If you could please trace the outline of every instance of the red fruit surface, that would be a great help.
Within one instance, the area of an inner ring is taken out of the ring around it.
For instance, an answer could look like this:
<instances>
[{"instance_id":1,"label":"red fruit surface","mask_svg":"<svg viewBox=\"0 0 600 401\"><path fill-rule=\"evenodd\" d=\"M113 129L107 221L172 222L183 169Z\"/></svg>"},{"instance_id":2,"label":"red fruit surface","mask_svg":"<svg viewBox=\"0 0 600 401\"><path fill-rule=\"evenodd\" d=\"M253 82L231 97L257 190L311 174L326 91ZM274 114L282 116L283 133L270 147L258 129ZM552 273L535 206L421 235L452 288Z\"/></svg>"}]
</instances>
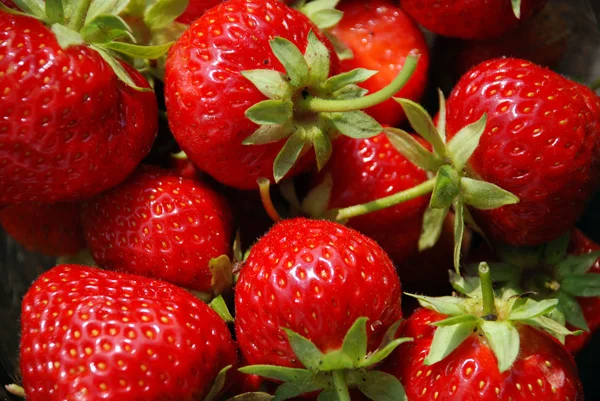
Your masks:
<instances>
[{"instance_id":1,"label":"red fruit surface","mask_svg":"<svg viewBox=\"0 0 600 401\"><path fill-rule=\"evenodd\" d=\"M337 7L345 13L342 20L330 31L353 51L353 58L341 61L341 70L348 71L357 68L363 68L379 71L376 75L359 85L373 93L388 85L401 70L408 54L420 54L417 67L407 84L394 96L419 101L426 87L429 64L429 51L423 34L415 22L391 0L366 1L362 0L346 0ZM391 98L384 102L365 110L369 114L382 124L395 126L406 119L402 107Z\"/></svg>"},{"instance_id":2,"label":"red fruit surface","mask_svg":"<svg viewBox=\"0 0 600 401\"><path fill-rule=\"evenodd\" d=\"M346 207L364 203L388 196L411 188L427 180L426 173L406 159L389 141L383 133L370 139L355 139L347 137L340 137L335 142L332 156L319 177L322 179L324 174L330 174L333 182L329 204L329 209ZM375 239L394 261L399 261L416 250L421 230L423 214L428 204L428 196L423 196L413 200L375 212L352 218L348 221L347 225Z\"/></svg>"},{"instance_id":3,"label":"red fruit surface","mask_svg":"<svg viewBox=\"0 0 600 401\"><path fill-rule=\"evenodd\" d=\"M510 0L400 0L401 7L419 23L429 30L440 35L468 39L482 39L499 36L517 27L519 23L528 19L544 6L547 0L521 0L521 16L519 21L514 14Z\"/></svg>"},{"instance_id":4,"label":"red fruit surface","mask_svg":"<svg viewBox=\"0 0 600 401\"><path fill-rule=\"evenodd\" d=\"M338 349L341 345L345 335L357 318L368 317L368 328L369 350L375 350L387 328L402 316L400 305L401 288L394 266L382 249L372 240L349 228L328 221L297 218L280 222L255 244L240 274L235 295L237 339L243 356L251 364L270 364L293 367L302 367L288 344L287 336L280 328L285 327L310 339L323 352Z\"/></svg>"},{"instance_id":5,"label":"red fruit surface","mask_svg":"<svg viewBox=\"0 0 600 401\"><path fill-rule=\"evenodd\" d=\"M232 217L226 200L207 185L199 181L181 177L174 173L149 166L142 166L122 184L86 203L83 209L83 220L85 233L90 250L96 262L103 268L157 278L191 289L210 292L211 286L211 273L208 265L211 258L230 253L230 241L232 233Z\"/></svg>"},{"instance_id":6,"label":"red fruit surface","mask_svg":"<svg viewBox=\"0 0 600 401\"><path fill-rule=\"evenodd\" d=\"M184 24L189 25L202 16L207 10L220 4L224 0L190 0L187 7L183 13L177 18L177 21Z\"/></svg>"},{"instance_id":7,"label":"red fruit surface","mask_svg":"<svg viewBox=\"0 0 600 401\"><path fill-rule=\"evenodd\" d=\"M447 103L447 133L450 139L464 126L474 122L487 112L487 126L478 146L468 164L468 174L495 184L519 197L520 203L491 210L470 210L489 238L513 245L535 245L553 240L571 228L584 210L599 181L600 100L590 90L546 69L523 60L506 58L488 61L477 66L464 75L454 89Z\"/></svg>"},{"instance_id":8,"label":"red fruit surface","mask_svg":"<svg viewBox=\"0 0 600 401\"><path fill-rule=\"evenodd\" d=\"M171 49L166 63L165 94L170 127L178 143L196 165L222 183L241 189L256 189L256 179L262 176L273 179L273 161L283 145L283 141L265 145L243 145L242 141L259 127L244 116L245 111L254 104L266 99L240 72L247 70L260 69L271 69L284 72L284 68L270 49L269 40L277 36L289 39L304 53L309 31L313 30L319 39L327 45L330 50L332 60L331 75L338 72L338 62L330 43L307 17L277 0L248 1L244 0L230 0L213 8L192 24ZM294 174L308 167L310 159L304 158L290 174Z\"/></svg>"},{"instance_id":9,"label":"red fruit surface","mask_svg":"<svg viewBox=\"0 0 600 401\"><path fill-rule=\"evenodd\" d=\"M415 341L402 344L386 361L383 369L399 378L404 386L408 399L412 401L496 401L503 400L524 401L538 398L550 401L583 401L583 390L578 378L576 365L572 357L560 343L548 334L529 326L517 326L520 336L520 353L512 367L503 373L499 373L497 359L484 338L475 333L468 337L461 345L442 361L430 366L423 365L423 361L429 352L436 327L429 323L443 320L447 316L425 309L419 309L405 323L402 330L402 337L412 337Z\"/></svg>"},{"instance_id":10,"label":"red fruit surface","mask_svg":"<svg viewBox=\"0 0 600 401\"><path fill-rule=\"evenodd\" d=\"M25 296L22 304L20 362L23 384L28 400L35 401L87 400L154 401L173 399L190 401L204 398L218 373L225 366L236 363L236 349L226 324L214 311L186 291L165 282L77 265L59 265L39 277Z\"/></svg>"},{"instance_id":11,"label":"red fruit surface","mask_svg":"<svg viewBox=\"0 0 600 401\"><path fill-rule=\"evenodd\" d=\"M137 91L125 85L95 50L83 45L61 49L53 33L40 22L32 18L8 14L0 11L0 126L0 187L4 188L0 195L0 205L32 201L54 202L88 197L114 186L126 178L149 151L157 131L157 103L153 93ZM149 87L143 77L130 67L125 66L137 86Z\"/></svg>"},{"instance_id":12,"label":"red fruit surface","mask_svg":"<svg viewBox=\"0 0 600 401\"><path fill-rule=\"evenodd\" d=\"M28 250L52 256L57 256L75 254L86 247L81 220L81 209L79 203L65 203L43 204L31 203L27 204L11 205L0 210L0 223L7 233Z\"/></svg>"}]
</instances>

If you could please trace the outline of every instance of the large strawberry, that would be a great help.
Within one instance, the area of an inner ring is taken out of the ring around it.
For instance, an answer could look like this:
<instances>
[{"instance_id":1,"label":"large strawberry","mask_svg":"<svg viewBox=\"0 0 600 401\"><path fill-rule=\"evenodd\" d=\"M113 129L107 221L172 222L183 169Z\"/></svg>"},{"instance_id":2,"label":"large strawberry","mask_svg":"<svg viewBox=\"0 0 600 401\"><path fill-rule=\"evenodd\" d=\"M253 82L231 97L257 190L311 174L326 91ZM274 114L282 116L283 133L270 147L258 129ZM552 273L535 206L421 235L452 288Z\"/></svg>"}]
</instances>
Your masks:
<instances>
[{"instance_id":1,"label":"large strawberry","mask_svg":"<svg viewBox=\"0 0 600 401\"><path fill-rule=\"evenodd\" d=\"M28 400L37 401L87 400L156 401L168 399L186 400L209 399L214 397L224 377L216 378L236 361L236 349L225 323L214 311L186 291L170 284L137 276L104 271L94 268L75 265L60 265L43 274L35 281L22 302L20 362L24 389ZM215 388L210 391L216 377Z\"/></svg>"},{"instance_id":2,"label":"large strawberry","mask_svg":"<svg viewBox=\"0 0 600 401\"><path fill-rule=\"evenodd\" d=\"M480 1L432 0L400 0L401 7L423 26L433 32L445 36L456 37L468 39L481 39L499 36L517 27L520 21L528 19L544 6L547 0L498 0Z\"/></svg>"},{"instance_id":3,"label":"large strawberry","mask_svg":"<svg viewBox=\"0 0 600 401\"><path fill-rule=\"evenodd\" d=\"M509 293L495 299L489 276L489 269L481 269L483 280L458 281L454 283L457 290L467 293L466 298L452 297L431 298L419 297L423 308L416 311L405 323L401 331L403 335L412 337L415 341L402 344L388 359L384 370L400 378L404 385L408 399L412 401L429 401L506 400L521 401L539 398L555 401L583 401L583 392L574 360L561 343L549 333L561 338L570 332L546 316L554 309L556 302L548 301L538 302Z\"/></svg>"},{"instance_id":4,"label":"large strawberry","mask_svg":"<svg viewBox=\"0 0 600 401\"><path fill-rule=\"evenodd\" d=\"M344 72L361 67L380 72L360 85L371 93L381 89L390 83L402 68L406 58L411 52L420 54L419 63L408 83L395 95L417 101L421 98L426 87L429 62L429 51L423 34L415 22L391 0L364 1L360 0L345 0L337 8L344 13L339 23L330 32L352 51L353 57L341 61L340 67ZM365 110L380 123L394 126L405 120L403 110L397 103L391 99Z\"/></svg>"},{"instance_id":5,"label":"large strawberry","mask_svg":"<svg viewBox=\"0 0 600 401\"><path fill-rule=\"evenodd\" d=\"M211 267L218 268L210 260L230 252L230 243L232 231L232 217L226 200L203 182L181 177L174 173L150 166L141 166L134 174L121 184L86 203L83 208L83 220L85 233L90 250L98 265L105 268L162 279L197 291L210 292L213 285L222 284L214 281Z\"/></svg>"},{"instance_id":6,"label":"large strawberry","mask_svg":"<svg viewBox=\"0 0 600 401\"><path fill-rule=\"evenodd\" d=\"M331 153L331 140L340 133L356 137L374 136L381 131L381 126L373 119L358 110L377 104L399 91L415 68L417 56L408 57L401 74L384 90L362 98L365 92L355 85L371 77L374 72L361 69L333 77L338 71L338 60L329 42L312 22L304 15L275 0L230 0L211 9L191 25L171 49L166 64L166 102L170 125L178 143L196 165L222 183L242 189L254 189L258 177L273 178L278 181L289 173L297 173L309 165L308 151L314 147L318 168L323 167Z\"/></svg>"},{"instance_id":7,"label":"large strawberry","mask_svg":"<svg viewBox=\"0 0 600 401\"><path fill-rule=\"evenodd\" d=\"M40 252L52 256L57 256L75 254L86 247L80 215L81 211L80 203L61 203L47 204L27 203L29 204L10 205L0 210L0 223L5 231L28 250Z\"/></svg>"},{"instance_id":8,"label":"large strawberry","mask_svg":"<svg viewBox=\"0 0 600 401\"><path fill-rule=\"evenodd\" d=\"M0 184L4 189L0 195L0 204L36 201L72 200L93 195L122 181L149 151L157 131L157 107L155 97L140 74L114 57L116 51L139 57L155 58L166 51L169 45L146 48L115 39L128 38L127 25L118 17L112 14L118 12L110 2L89 8L90 0L82 0L65 5L55 1L45 3L45 9L33 7L37 2L18 1L17 6L37 18L31 18L5 8L0 13L0 148Z\"/></svg>"},{"instance_id":9,"label":"large strawberry","mask_svg":"<svg viewBox=\"0 0 600 401\"><path fill-rule=\"evenodd\" d=\"M380 372L366 373L365 369L381 360L400 339L391 344L401 314L400 301L400 284L391 261L374 241L353 230L332 222L299 218L281 221L253 246L242 270L236 288L236 332L241 352L249 363L262 365L241 368L244 372L262 375L266 377L290 382L279 387L276 393L283 399L314 391L337 392L341 400L349 401L347 387L359 386L360 391L366 392ZM383 337L388 348L374 351ZM383 334L392 326L392 337Z\"/></svg>"}]
</instances>

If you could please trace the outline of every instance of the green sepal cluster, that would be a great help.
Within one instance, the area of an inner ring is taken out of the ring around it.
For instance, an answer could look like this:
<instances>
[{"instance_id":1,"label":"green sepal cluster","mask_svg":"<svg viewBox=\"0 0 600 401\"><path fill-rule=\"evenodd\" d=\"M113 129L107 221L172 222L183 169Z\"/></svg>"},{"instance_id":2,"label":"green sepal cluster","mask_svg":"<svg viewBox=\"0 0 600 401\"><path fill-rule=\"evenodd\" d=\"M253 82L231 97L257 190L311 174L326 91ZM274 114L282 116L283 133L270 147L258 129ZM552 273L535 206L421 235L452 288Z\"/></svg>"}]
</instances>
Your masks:
<instances>
[{"instance_id":1,"label":"green sepal cluster","mask_svg":"<svg viewBox=\"0 0 600 401\"><path fill-rule=\"evenodd\" d=\"M117 57L123 57L131 59L157 59L167 52L173 42L154 46L143 46L135 44L135 40L130 27L119 15L128 4L128 0L47 0L18 0L14 2L21 11L12 10L0 4L0 9L8 13L31 16L47 24L55 35L59 45L63 48L85 44L97 51L100 55L114 71L118 78L132 88L142 91L149 91L152 89L137 87L126 70L119 62Z\"/></svg>"},{"instance_id":2,"label":"green sepal cluster","mask_svg":"<svg viewBox=\"0 0 600 401\"><path fill-rule=\"evenodd\" d=\"M559 300L553 299L537 301L508 289L498 295L493 292L491 277L486 278L481 273L488 274L490 270L484 261L479 270L481 278L473 277L464 278L450 270L451 283L460 296L431 297L409 294L417 299L421 306L448 316L446 319L432 323L436 328L430 350L424 361L425 365L432 365L444 359L470 336L479 333L483 335L497 359L499 372L503 372L509 369L517 358L520 348L519 325L529 325L545 331L563 342L566 335L577 335L551 318L552 314L556 309Z\"/></svg>"},{"instance_id":3,"label":"green sepal cluster","mask_svg":"<svg viewBox=\"0 0 600 401\"><path fill-rule=\"evenodd\" d=\"M396 322L386 332L378 349L368 353L367 344L367 317L362 317L357 319L347 333L340 349L323 354L315 344L306 338L288 329L284 329L292 349L304 368L293 368L270 365L252 365L238 369L244 373L258 375L273 380L282 382L275 392L273 400L280 401L296 397L302 394L318 391L320 400L350 401L348 388L356 388L371 400L378 401L406 400L404 390L398 379L392 375L372 368L390 355L399 345L412 339L395 337L401 321Z\"/></svg>"},{"instance_id":4,"label":"green sepal cluster","mask_svg":"<svg viewBox=\"0 0 600 401\"><path fill-rule=\"evenodd\" d=\"M521 0L510 0L513 12L517 19L520 19L521 15Z\"/></svg>"},{"instance_id":5,"label":"green sepal cluster","mask_svg":"<svg viewBox=\"0 0 600 401\"><path fill-rule=\"evenodd\" d=\"M212 401L216 399L216 398L224 387L227 377L227 373L232 367L232 365L228 365L222 369L221 369L214 381L209 393L205 396L203 401Z\"/></svg>"},{"instance_id":6,"label":"green sepal cluster","mask_svg":"<svg viewBox=\"0 0 600 401\"><path fill-rule=\"evenodd\" d=\"M460 254L465 222L476 227L467 206L485 210L498 208L503 206L517 203L519 199L511 193L493 184L469 177L466 166L469 159L477 147L486 126L486 114L482 115L479 120L464 127L448 141L446 137L445 108L445 100L440 90L440 109L437 127L428 113L418 104L410 100L394 98L402 107L413 129L432 146L433 152L427 149L406 131L394 128L385 129L386 136L395 148L414 164L429 172L435 180L429 206L425 212L422 231L419 241L419 250L424 250L433 246L439 239L444 219L452 207L455 213L454 228L455 243L454 254L454 265L458 272L460 264Z\"/></svg>"}]
</instances>

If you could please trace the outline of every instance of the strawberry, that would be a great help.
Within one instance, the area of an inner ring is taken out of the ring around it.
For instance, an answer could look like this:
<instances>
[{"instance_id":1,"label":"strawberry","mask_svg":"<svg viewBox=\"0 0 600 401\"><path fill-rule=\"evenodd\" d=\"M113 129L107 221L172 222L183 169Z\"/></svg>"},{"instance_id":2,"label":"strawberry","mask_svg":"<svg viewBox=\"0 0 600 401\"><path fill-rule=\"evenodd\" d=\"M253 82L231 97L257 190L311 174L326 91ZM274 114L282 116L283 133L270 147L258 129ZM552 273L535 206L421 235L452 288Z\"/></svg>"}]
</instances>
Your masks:
<instances>
[{"instance_id":1,"label":"strawberry","mask_svg":"<svg viewBox=\"0 0 600 401\"><path fill-rule=\"evenodd\" d=\"M330 32L353 52L353 57L341 61L340 66L344 72L361 67L380 72L360 85L371 93L381 89L390 83L401 69L408 54L420 54L419 62L415 71L408 82L396 96L418 101L426 89L429 60L429 51L423 34L415 22L391 0L378 0L365 2L361 0L346 0L337 6L344 14L340 22ZM402 107L390 99L384 102L365 110L380 123L395 126L405 119Z\"/></svg>"},{"instance_id":2,"label":"strawberry","mask_svg":"<svg viewBox=\"0 0 600 401\"><path fill-rule=\"evenodd\" d=\"M167 283L137 276L112 272L76 265L58 265L38 278L25 296L22 304L20 358L23 385L28 401L86 400L155 401L168 399L197 400L207 396L214 380L236 361L236 349L225 322L211 309L186 291Z\"/></svg>"},{"instance_id":3,"label":"strawberry","mask_svg":"<svg viewBox=\"0 0 600 401\"><path fill-rule=\"evenodd\" d=\"M159 57L169 46L145 47L109 40L129 35L121 20L112 13L112 5L103 5L93 8L94 12L107 13L102 21L87 15L91 21L82 27L85 16L71 14L88 9L77 6L69 7L65 13L58 14L56 1L46 6L48 14L41 9L24 10L37 18L0 12L0 103L0 185L5 189L0 196L0 205L34 201L53 202L81 199L110 188L126 178L149 151L157 131L157 107L156 100L147 83L139 73L113 57L108 48L139 56ZM118 23L109 39L97 24Z\"/></svg>"},{"instance_id":4,"label":"strawberry","mask_svg":"<svg viewBox=\"0 0 600 401\"><path fill-rule=\"evenodd\" d=\"M177 17L177 21L184 24L189 25L202 16L205 12L211 8L216 6L224 0L190 0L185 10L182 14Z\"/></svg>"},{"instance_id":5,"label":"strawberry","mask_svg":"<svg viewBox=\"0 0 600 401\"><path fill-rule=\"evenodd\" d=\"M310 148L314 148L318 168L323 168L331 153L331 140L341 133L352 137L370 137L382 132L380 124L360 110L382 102L398 91L404 84L416 66L418 56L412 55L406 59L402 71L386 89L362 98L365 92L355 85L373 76L374 72L361 69L335 76L339 69L339 62L330 42L306 16L275 0L229 0L209 10L184 33L170 51L165 68L165 97L171 130L182 149L199 168L224 184L241 189L255 189L258 177L265 177L277 181L307 169L311 162Z\"/></svg>"},{"instance_id":6,"label":"strawberry","mask_svg":"<svg viewBox=\"0 0 600 401\"><path fill-rule=\"evenodd\" d=\"M545 5L546 0L500 0L459 2L452 0L400 0L400 6L419 23L429 30L440 35L468 39L482 39L499 36L517 27L520 21L524 21L530 18Z\"/></svg>"},{"instance_id":7,"label":"strawberry","mask_svg":"<svg viewBox=\"0 0 600 401\"><path fill-rule=\"evenodd\" d=\"M181 177L176 174L154 167L142 166L123 183L84 204L83 211L84 230L91 253L100 267L162 279L190 289L206 292L211 291L211 259L230 252L230 241L232 233L232 216L225 199L203 182Z\"/></svg>"},{"instance_id":8,"label":"strawberry","mask_svg":"<svg viewBox=\"0 0 600 401\"><path fill-rule=\"evenodd\" d=\"M402 335L413 337L414 341L402 344L386 361L383 370L400 378L406 390L407 399L414 401L518 400L529 400L536 397L559 401L583 401L583 391L573 358L558 340L551 335L562 336L571 332L546 317L557 303L550 301L536 302L511 293L495 299L489 276L489 270L486 266L487 277L480 281L455 281L455 288L468 293L467 298L451 297L432 298L418 297L423 308L419 309L406 321L401 330Z\"/></svg>"},{"instance_id":9,"label":"strawberry","mask_svg":"<svg viewBox=\"0 0 600 401\"><path fill-rule=\"evenodd\" d=\"M5 231L28 250L52 256L57 256L75 254L86 247L80 215L81 211L80 203L65 203L43 204L30 203L28 204L10 205L0 210L0 223Z\"/></svg>"},{"instance_id":10,"label":"strawberry","mask_svg":"<svg viewBox=\"0 0 600 401\"><path fill-rule=\"evenodd\" d=\"M362 392L379 372L364 376L366 368L385 356L374 348L383 337L387 345L392 339L402 313L400 306L400 283L390 260L374 241L353 230L332 222L296 218L279 222L253 246L240 274L235 294L237 340L244 358L251 364L269 364L248 366L239 370L279 380L292 381L275 392L285 399L317 390L336 391L341 400L349 401L347 386L354 386L364 378L366 382L358 387ZM392 326L392 336L383 334ZM290 385L297 387L288 391L282 390ZM367 351L373 351L372 357L367 356ZM394 346L405 340L397 339Z\"/></svg>"},{"instance_id":11,"label":"strawberry","mask_svg":"<svg viewBox=\"0 0 600 401\"><path fill-rule=\"evenodd\" d=\"M480 178L511 192L520 199L518 204L490 210L473 210L473 216L489 238L513 245L534 245L553 240L571 228L583 211L599 181L600 99L590 90L546 69L522 60L509 58L492 60L479 65L465 74L454 89L447 103L446 129L449 138L453 137L464 124L476 121L483 113L487 113L487 125L478 145L466 166L467 175Z\"/></svg>"}]
</instances>

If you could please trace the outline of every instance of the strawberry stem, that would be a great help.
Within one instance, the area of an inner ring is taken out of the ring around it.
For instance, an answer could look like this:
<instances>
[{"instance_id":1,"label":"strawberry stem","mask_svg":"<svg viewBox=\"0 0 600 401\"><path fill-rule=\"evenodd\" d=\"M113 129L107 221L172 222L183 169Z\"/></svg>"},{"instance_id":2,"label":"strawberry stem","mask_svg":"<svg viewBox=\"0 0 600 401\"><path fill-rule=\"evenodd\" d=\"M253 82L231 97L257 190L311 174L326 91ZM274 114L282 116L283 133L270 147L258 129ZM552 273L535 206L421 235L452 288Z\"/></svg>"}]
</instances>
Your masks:
<instances>
[{"instance_id":1,"label":"strawberry stem","mask_svg":"<svg viewBox=\"0 0 600 401\"><path fill-rule=\"evenodd\" d=\"M437 179L433 178L405 191L399 192L395 194L369 202L340 209L335 209L326 213L326 217L331 220L340 222L351 218L370 213L394 206L399 204L416 198L431 193L433 190Z\"/></svg>"},{"instance_id":2,"label":"strawberry stem","mask_svg":"<svg viewBox=\"0 0 600 401\"><path fill-rule=\"evenodd\" d=\"M262 203L265 210L271 219L275 222L282 220L273 203L270 194L270 182L267 178L261 177L257 180Z\"/></svg>"},{"instance_id":3,"label":"strawberry stem","mask_svg":"<svg viewBox=\"0 0 600 401\"><path fill-rule=\"evenodd\" d=\"M90 7L92 0L79 0L76 4L75 9L68 23L68 27L77 32L81 30L85 24L86 17Z\"/></svg>"},{"instance_id":4,"label":"strawberry stem","mask_svg":"<svg viewBox=\"0 0 600 401\"><path fill-rule=\"evenodd\" d=\"M348 389L345 376L345 372L340 370L332 370L333 385L338 397L338 401L351 401L351 398Z\"/></svg>"},{"instance_id":5,"label":"strawberry stem","mask_svg":"<svg viewBox=\"0 0 600 401\"><path fill-rule=\"evenodd\" d=\"M489 265L485 262L481 262L478 270L481 286L483 306L484 320L490 320L495 321L497 318L497 313L495 305L495 297Z\"/></svg>"},{"instance_id":6,"label":"strawberry stem","mask_svg":"<svg viewBox=\"0 0 600 401\"><path fill-rule=\"evenodd\" d=\"M391 83L382 89L376 92L366 96L352 99L342 100L338 100L322 99L309 96L299 100L296 106L301 109L316 112L343 112L359 110L371 107L381 103L390 98L400 91L410 78L416 68L420 54L410 54L406 59L404 64L401 70Z\"/></svg>"}]
</instances>

